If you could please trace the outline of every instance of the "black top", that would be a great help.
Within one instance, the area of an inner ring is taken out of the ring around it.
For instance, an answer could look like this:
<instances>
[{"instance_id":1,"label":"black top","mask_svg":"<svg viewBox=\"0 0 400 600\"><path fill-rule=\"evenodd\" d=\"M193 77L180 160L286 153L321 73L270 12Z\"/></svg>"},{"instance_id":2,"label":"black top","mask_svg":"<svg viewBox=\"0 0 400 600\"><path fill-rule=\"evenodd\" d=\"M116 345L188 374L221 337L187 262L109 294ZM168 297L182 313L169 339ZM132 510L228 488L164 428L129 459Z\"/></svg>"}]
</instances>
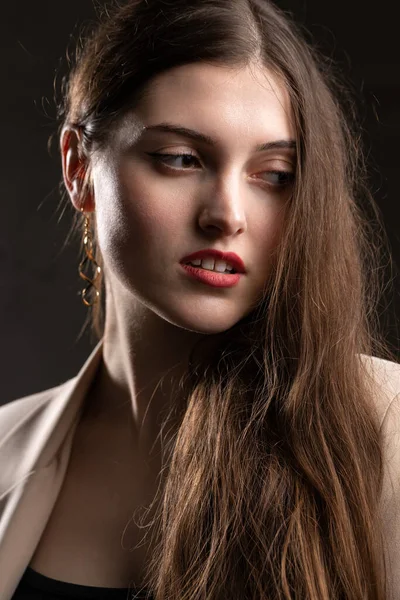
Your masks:
<instances>
[{"instance_id":1,"label":"black top","mask_svg":"<svg viewBox=\"0 0 400 600\"><path fill-rule=\"evenodd\" d=\"M127 600L144 599L151 600L151 596L146 596L146 592L144 588L140 590L134 587L126 588L108 588L91 586L87 586L64 582L50 578L41 574L29 567L28 566L11 600L78 600L82 599L101 600Z\"/></svg>"}]
</instances>

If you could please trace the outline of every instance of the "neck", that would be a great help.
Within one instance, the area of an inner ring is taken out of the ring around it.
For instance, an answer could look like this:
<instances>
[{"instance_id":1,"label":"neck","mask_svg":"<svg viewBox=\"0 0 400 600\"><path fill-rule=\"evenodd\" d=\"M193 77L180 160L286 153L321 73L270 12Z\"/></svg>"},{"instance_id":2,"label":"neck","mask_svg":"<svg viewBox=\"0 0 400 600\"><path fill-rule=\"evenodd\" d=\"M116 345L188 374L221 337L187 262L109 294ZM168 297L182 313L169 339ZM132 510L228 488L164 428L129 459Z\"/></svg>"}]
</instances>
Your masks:
<instances>
[{"instance_id":1,"label":"neck","mask_svg":"<svg viewBox=\"0 0 400 600\"><path fill-rule=\"evenodd\" d=\"M187 388L183 377L187 370L189 355L193 346L204 334L187 330L176 326L161 318L119 285L114 285L113 290L107 289L107 305L102 362L92 388L85 419L93 419L118 432L125 426L129 426L140 448L146 455L150 453L160 433L163 417L177 409L181 403L186 401ZM172 424L172 434L174 419L168 422L168 430Z\"/></svg>"}]
</instances>

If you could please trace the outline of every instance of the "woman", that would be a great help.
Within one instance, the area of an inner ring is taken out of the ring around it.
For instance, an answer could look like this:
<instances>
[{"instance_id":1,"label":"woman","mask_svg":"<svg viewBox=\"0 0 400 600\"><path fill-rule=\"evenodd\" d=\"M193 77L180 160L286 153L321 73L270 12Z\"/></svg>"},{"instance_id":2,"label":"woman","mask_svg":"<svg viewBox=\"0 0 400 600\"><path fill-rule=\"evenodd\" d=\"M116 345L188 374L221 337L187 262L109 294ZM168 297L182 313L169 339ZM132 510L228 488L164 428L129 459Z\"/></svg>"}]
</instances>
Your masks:
<instances>
[{"instance_id":1,"label":"woman","mask_svg":"<svg viewBox=\"0 0 400 600\"><path fill-rule=\"evenodd\" d=\"M335 92L334 79L288 18L268 0L129 0L107 12L80 49L63 90L60 138L64 182L83 234L82 299L91 311L98 344L78 375L59 387L12 402L1 409L2 508L0 554L1 600L57 597L128 598L128 590L157 599L379 600L400 598L400 450L398 446L400 369L379 334L374 312L379 296L377 239L359 204L368 197L358 144Z\"/></svg>"}]
</instances>

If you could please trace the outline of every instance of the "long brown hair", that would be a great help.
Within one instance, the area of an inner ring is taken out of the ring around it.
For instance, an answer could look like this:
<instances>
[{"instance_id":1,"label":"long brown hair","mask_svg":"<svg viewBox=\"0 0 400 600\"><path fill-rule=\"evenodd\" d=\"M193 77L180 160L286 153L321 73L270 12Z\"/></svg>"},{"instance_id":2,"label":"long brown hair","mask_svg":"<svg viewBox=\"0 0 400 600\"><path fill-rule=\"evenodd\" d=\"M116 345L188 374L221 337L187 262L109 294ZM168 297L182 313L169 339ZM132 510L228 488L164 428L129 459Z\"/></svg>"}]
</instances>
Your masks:
<instances>
[{"instance_id":1,"label":"long brown hair","mask_svg":"<svg viewBox=\"0 0 400 600\"><path fill-rule=\"evenodd\" d=\"M279 247L263 297L255 309L231 329L215 336L205 336L211 351L191 358L189 375L191 386L171 449L158 516L152 527L156 548L149 562L147 583L156 600L294 600L384 600L386 596L378 507L383 475L382 445L370 378L363 354L395 360L380 334L377 311L382 289L380 254L386 241L379 211L368 191L359 137L352 121L352 108L330 66L306 41L289 16L266 0L129 0L108 8L79 44L69 77L64 80L59 121L82 129L82 154L89 159L93 151L107 144L107 134L115 121L139 99L154 76L175 66L202 61L240 67L257 60L282 78L289 91L297 135L297 178ZM103 334L107 295L102 281L103 303L93 308L93 327L99 339ZM371 208L376 221L367 216L365 208ZM97 263L102 264L100 249L96 249ZM381 226L381 238L376 233L376 223Z\"/></svg>"}]
</instances>

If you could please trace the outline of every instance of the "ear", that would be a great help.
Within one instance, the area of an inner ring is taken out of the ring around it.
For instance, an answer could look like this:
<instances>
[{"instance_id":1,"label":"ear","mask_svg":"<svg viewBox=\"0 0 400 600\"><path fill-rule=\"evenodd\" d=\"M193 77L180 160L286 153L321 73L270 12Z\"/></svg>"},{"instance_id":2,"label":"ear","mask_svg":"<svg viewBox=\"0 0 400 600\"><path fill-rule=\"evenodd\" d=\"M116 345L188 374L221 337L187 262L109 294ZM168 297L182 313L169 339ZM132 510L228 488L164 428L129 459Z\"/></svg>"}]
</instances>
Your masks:
<instances>
[{"instance_id":1,"label":"ear","mask_svg":"<svg viewBox=\"0 0 400 600\"><path fill-rule=\"evenodd\" d=\"M93 193L84 188L85 173L88 167L86 159L82 157L82 153L80 151L82 134L78 128L70 126L65 126L62 131L60 141L60 146L62 161L62 166L64 182L73 205L79 211L83 208L85 212L92 212L95 208L94 197Z\"/></svg>"}]
</instances>

